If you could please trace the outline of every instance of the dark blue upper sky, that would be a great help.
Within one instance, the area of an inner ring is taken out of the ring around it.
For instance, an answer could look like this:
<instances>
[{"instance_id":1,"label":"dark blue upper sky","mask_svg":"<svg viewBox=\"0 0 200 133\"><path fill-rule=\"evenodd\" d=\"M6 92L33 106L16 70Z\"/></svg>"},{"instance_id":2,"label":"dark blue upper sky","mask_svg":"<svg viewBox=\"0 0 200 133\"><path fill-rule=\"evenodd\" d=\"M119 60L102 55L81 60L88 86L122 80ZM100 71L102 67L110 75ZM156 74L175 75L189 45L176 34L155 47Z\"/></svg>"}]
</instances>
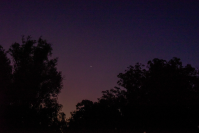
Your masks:
<instances>
[{"instance_id":1,"label":"dark blue upper sky","mask_svg":"<svg viewBox=\"0 0 200 133\"><path fill-rule=\"evenodd\" d=\"M65 77L63 90L59 96L59 102L64 105L63 110L69 118L69 112L74 110L76 103L84 99L96 101L101 95L101 91L112 88L116 85L118 73L123 72L129 65L133 65L137 62L146 63L154 58L158 58L168 60L174 57L178 57L182 60L183 65L190 64L195 67L199 67L199 5L198 0L108 0L59 0L55 1L45 0L2 0L0 3L0 43L6 50L13 42L21 42L21 35L31 35L33 39L37 39L41 36L49 42L53 44L53 57L59 57L58 64L58 70L62 71L64 77Z\"/></svg>"}]
</instances>

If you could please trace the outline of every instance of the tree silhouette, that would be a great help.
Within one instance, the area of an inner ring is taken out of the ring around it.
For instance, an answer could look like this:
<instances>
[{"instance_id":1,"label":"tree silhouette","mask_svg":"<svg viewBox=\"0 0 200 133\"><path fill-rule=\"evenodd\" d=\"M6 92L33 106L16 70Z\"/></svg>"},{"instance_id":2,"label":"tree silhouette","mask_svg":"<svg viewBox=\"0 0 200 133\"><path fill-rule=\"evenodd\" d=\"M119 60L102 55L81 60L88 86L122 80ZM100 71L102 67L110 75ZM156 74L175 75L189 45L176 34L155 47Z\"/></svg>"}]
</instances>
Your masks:
<instances>
[{"instance_id":1,"label":"tree silhouette","mask_svg":"<svg viewBox=\"0 0 200 133\"><path fill-rule=\"evenodd\" d=\"M11 83L12 72L12 68L10 64L10 60L7 58L7 54L3 48L4 47L0 46L0 109L1 107L0 112L0 128L3 129L1 128L5 127L6 118L4 116L7 110L8 106L7 106L9 103L9 97L8 95L9 91L8 89Z\"/></svg>"},{"instance_id":2,"label":"tree silhouette","mask_svg":"<svg viewBox=\"0 0 200 133\"><path fill-rule=\"evenodd\" d=\"M69 120L69 125L70 129L72 129L84 131L84 130L86 131L90 130L94 131L98 130L99 131L103 131L111 129L115 129L116 126L117 128L118 121L116 121L113 123L114 120L117 120L120 115L119 111L115 108L114 107L111 102L109 103L110 102L106 100L102 100L98 102L93 102L89 100L82 100L82 102L81 102L76 105L76 111L72 112L71 113L71 117Z\"/></svg>"},{"instance_id":3,"label":"tree silhouette","mask_svg":"<svg viewBox=\"0 0 200 133\"><path fill-rule=\"evenodd\" d=\"M8 52L12 59L12 77L9 79L12 81L10 85L7 89L9 93L2 93L7 95L9 101L7 105L8 106L6 115L7 123L9 127L27 129L58 129L59 122L58 118L62 105L57 102L57 97L62 87L62 77L61 72L57 71L56 64L57 66L57 58L50 59L52 53L52 49L51 44L47 43L47 41L42 39L41 37L37 40L32 40L30 36L26 37L28 38L22 37L22 44L15 43L10 47ZM4 71L7 70L3 68L0 70ZM3 63L6 65L10 62L8 59L7 64ZM10 67L8 67L9 71L10 73ZM1 80L1 85L3 82Z\"/></svg>"},{"instance_id":4,"label":"tree silhouette","mask_svg":"<svg viewBox=\"0 0 200 133\"><path fill-rule=\"evenodd\" d=\"M137 126L134 128L155 128L159 127L165 129L172 129L179 128L177 129L186 128L191 128L195 129L198 125L198 89L199 83L198 72L189 64L184 67L183 68L182 63L179 58L174 58L167 62L167 61L160 59L154 59L148 62L147 66L147 70L143 67L145 66L138 63L134 66L136 67L131 66L123 73L121 73L117 76L121 79L118 82L118 84L126 89L127 95L126 93L128 103L127 104L127 111L123 114L129 118L129 122L134 119L138 121L132 124Z\"/></svg>"},{"instance_id":5,"label":"tree silhouette","mask_svg":"<svg viewBox=\"0 0 200 133\"><path fill-rule=\"evenodd\" d=\"M77 125L84 127L88 124L91 125L95 123L97 127L107 129L118 129L124 132L125 130L132 131L153 131L170 130L168 131L177 130L198 130L198 107L199 89L198 91L199 82L198 71L190 65L188 64L183 68L182 63L179 58L174 58L168 61L156 58L151 61L147 63L146 67L138 62L135 66L129 66L125 72L118 75L119 81L116 83L120 86L110 90L102 91L103 95L102 97L98 99L98 102L94 103L91 101L83 101L77 104L77 110L73 112L69 122L69 127L73 128L77 128ZM105 125L104 127L99 125ZM93 122L89 122L89 120Z\"/></svg>"}]
</instances>

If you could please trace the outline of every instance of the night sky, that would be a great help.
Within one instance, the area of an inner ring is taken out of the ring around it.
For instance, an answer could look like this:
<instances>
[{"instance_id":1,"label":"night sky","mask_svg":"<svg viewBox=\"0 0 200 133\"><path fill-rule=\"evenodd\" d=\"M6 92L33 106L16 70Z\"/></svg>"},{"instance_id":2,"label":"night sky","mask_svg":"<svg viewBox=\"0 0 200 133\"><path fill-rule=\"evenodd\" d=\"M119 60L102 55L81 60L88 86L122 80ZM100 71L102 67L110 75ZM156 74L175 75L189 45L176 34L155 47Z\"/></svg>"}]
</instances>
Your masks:
<instances>
[{"instance_id":1,"label":"night sky","mask_svg":"<svg viewBox=\"0 0 200 133\"><path fill-rule=\"evenodd\" d=\"M75 110L75 105L85 99L95 101L102 96L101 91L110 89L117 85L118 80L117 75L125 70L129 65L133 65L137 62L145 64L150 60L157 58L168 60L177 57L181 58L184 66L189 63L195 68L199 68L199 5L198 0L108 0L68 0L64 1L58 0L0 0L0 43L6 50L15 42L21 43L21 35L31 35L33 39L37 39L41 36L53 45L53 53L52 57L59 57L57 70L62 71L64 78L63 82L64 86L59 96L58 100L63 106L63 110L66 114L67 118L70 117L70 112Z\"/></svg>"}]
</instances>

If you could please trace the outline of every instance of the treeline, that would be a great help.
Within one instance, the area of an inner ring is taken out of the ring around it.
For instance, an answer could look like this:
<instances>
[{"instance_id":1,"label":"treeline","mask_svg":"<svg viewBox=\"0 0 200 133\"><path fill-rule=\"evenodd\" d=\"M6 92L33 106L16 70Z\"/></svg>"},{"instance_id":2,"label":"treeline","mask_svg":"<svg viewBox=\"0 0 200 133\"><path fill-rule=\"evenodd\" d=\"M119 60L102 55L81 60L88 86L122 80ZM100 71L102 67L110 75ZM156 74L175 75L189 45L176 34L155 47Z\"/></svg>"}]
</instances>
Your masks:
<instances>
[{"instance_id":1,"label":"treeline","mask_svg":"<svg viewBox=\"0 0 200 133\"><path fill-rule=\"evenodd\" d=\"M56 68L57 62L57 58L51 58L52 52L51 44L44 40L40 37L37 41L30 38L32 37L22 37L22 44L16 43L12 44L7 52L0 45L0 131L15 132L80 132L95 132L99 131L106 132L142 132L181 131L198 132L199 120L199 72L195 68L188 64L183 67L181 60L175 57L168 61L156 58L148 62L146 66L138 63L133 66L129 66L125 72L118 75L118 87L108 90L102 92L102 96L96 103L89 100L83 100L76 105L76 110L71 113L71 117L68 119L65 118L65 114L61 111L62 105L57 102L57 97L63 87L62 82L63 78L61 73Z\"/></svg>"},{"instance_id":2,"label":"treeline","mask_svg":"<svg viewBox=\"0 0 200 133\"><path fill-rule=\"evenodd\" d=\"M68 130L85 131L130 132L128 131L137 132L158 132L167 131L171 132L176 131L188 131L192 132L194 131L198 132L199 118L199 80L198 71L190 65L182 66L182 63L179 58L174 58L168 61L156 58L148 62L146 66L139 63L137 63L133 66L128 67L126 71L118 75L119 81L117 82L119 86L110 90L102 91L102 97L98 99L98 102L93 102L89 100L84 100L76 105L76 111L71 112L71 117L68 121Z\"/></svg>"}]
</instances>

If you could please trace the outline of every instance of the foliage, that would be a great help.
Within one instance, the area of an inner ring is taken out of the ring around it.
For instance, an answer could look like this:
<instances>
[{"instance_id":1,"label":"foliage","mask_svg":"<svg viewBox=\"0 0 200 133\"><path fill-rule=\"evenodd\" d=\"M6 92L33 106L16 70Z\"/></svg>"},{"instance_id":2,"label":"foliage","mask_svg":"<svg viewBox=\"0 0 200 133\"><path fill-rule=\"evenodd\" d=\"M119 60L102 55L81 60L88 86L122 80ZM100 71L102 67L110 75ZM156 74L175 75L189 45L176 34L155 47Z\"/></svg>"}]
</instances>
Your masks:
<instances>
[{"instance_id":1,"label":"foliage","mask_svg":"<svg viewBox=\"0 0 200 133\"><path fill-rule=\"evenodd\" d=\"M9 87L6 87L7 93L2 93L7 96L7 112L5 116L9 127L18 128L31 128L36 129L40 128L43 129L47 129L52 128L59 124L58 118L62 105L57 102L57 97L60 92L62 88L62 77L61 72L57 71L56 64L57 66L57 58L50 58L52 54L52 49L51 45L45 39L44 41L41 37L37 40L32 40L30 36L26 37L28 38L22 37L22 44L16 43L12 44L8 52L11 57L12 67L9 67L9 75L12 69L12 73L9 80L12 81ZM0 61L3 62L6 58L8 63L1 63L10 66L11 66L9 60L6 56L5 59ZM1 65L1 70L5 71L6 69ZM0 82L3 83L3 81ZM3 88L0 89L3 90Z\"/></svg>"},{"instance_id":2,"label":"foliage","mask_svg":"<svg viewBox=\"0 0 200 133\"><path fill-rule=\"evenodd\" d=\"M8 89L11 83L12 72L12 68L10 64L10 60L7 57L7 51L6 53L2 46L0 46L0 109L1 107L0 112L0 125L4 126L4 124L6 120L4 117L4 113L5 114L7 110L6 111L7 106L5 106L9 104L7 99L9 98L8 93Z\"/></svg>"},{"instance_id":3,"label":"foliage","mask_svg":"<svg viewBox=\"0 0 200 133\"><path fill-rule=\"evenodd\" d=\"M97 100L99 101L95 103L88 100L84 100L80 103L77 104L77 110L71 113L71 117L69 120L69 127L78 129L87 128L88 131L95 125L95 129L128 130L140 131L149 130L182 130L186 129L190 130L197 129L198 125L198 114L199 82L198 71L190 65L188 63L184 68L179 58L174 58L168 61L156 58L148 62L146 67L138 62L135 66L129 66L125 72L118 75L119 81L117 82L120 87L115 87L114 89L103 91L103 96ZM88 124L89 126L84 126Z\"/></svg>"}]
</instances>

